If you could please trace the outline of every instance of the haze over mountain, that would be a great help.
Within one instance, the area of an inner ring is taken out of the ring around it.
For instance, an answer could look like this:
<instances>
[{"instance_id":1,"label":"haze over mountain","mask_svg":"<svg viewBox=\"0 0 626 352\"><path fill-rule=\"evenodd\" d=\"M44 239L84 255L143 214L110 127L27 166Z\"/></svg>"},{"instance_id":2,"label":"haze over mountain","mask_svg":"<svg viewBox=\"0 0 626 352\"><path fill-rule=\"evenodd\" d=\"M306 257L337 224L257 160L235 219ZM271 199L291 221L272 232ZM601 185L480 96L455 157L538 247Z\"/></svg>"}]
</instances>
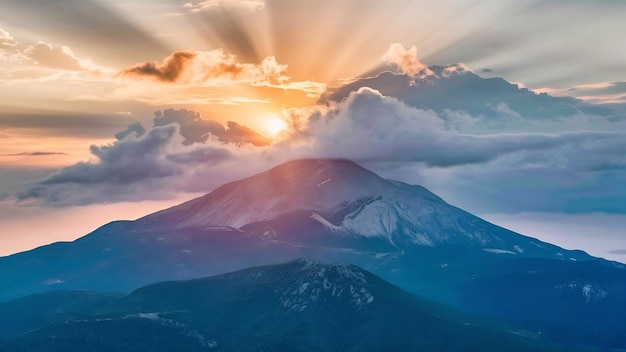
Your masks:
<instances>
[{"instance_id":1,"label":"haze over mountain","mask_svg":"<svg viewBox=\"0 0 626 352\"><path fill-rule=\"evenodd\" d=\"M207 195L134 221L113 222L71 243L57 243L30 251L0 258L0 270L4 284L0 291L1 300L6 300L51 289L91 289L101 291L128 292L142 285L165 280L198 278L252 266L283 262L295 258L308 257L327 262L339 262L356 264L409 291L454 307L505 320L531 330L540 330L552 338L607 347L623 346L626 340L626 266L590 256L584 252L567 250L493 225L449 204L424 188L382 178L351 161L334 159L308 159L285 163L263 173L223 185Z\"/></svg>"}]
</instances>

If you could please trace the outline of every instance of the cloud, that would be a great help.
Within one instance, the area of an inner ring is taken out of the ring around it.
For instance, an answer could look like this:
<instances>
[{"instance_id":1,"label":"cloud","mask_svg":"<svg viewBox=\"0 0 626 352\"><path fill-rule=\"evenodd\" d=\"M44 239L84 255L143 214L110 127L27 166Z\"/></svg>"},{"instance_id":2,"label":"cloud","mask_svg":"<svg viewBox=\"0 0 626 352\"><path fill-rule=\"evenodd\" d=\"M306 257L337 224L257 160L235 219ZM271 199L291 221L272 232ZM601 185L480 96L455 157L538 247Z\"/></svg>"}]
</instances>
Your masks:
<instances>
[{"instance_id":1,"label":"cloud","mask_svg":"<svg viewBox=\"0 0 626 352\"><path fill-rule=\"evenodd\" d=\"M124 130L115 134L115 138L119 141L122 140L128 136L133 135L136 137L139 137L145 134L146 131L142 124L138 122L130 124L125 130Z\"/></svg>"},{"instance_id":2,"label":"cloud","mask_svg":"<svg viewBox=\"0 0 626 352\"><path fill-rule=\"evenodd\" d=\"M47 136L66 136L70 134L74 137L101 138L110 138L112 134L128 125L128 118L124 116L93 113L77 113L73 114L49 113L22 113L0 112L0 129L5 129L15 131L28 131L29 134Z\"/></svg>"},{"instance_id":3,"label":"cloud","mask_svg":"<svg viewBox=\"0 0 626 352\"><path fill-rule=\"evenodd\" d=\"M626 183L626 133L605 131L562 131L550 134L540 133L504 133L481 135L462 133L449 127L444 117L432 111L418 109L369 88L361 88L339 103L287 110L282 115L290 127L271 144L239 143L240 138L250 143L252 134L248 128L231 122L225 127L213 121L203 120L198 113L187 110L167 110L157 113L150 129L133 124L117 135L117 141L109 145L91 147L94 160L67 167L18 194L17 199L23 204L42 202L53 206L167 198L182 192L205 192L220 184L258 172L287 160L311 157L350 158L385 176L416 184L422 184L457 204L472 210L514 212L527 210L581 212L587 211L626 212L626 189L614 186ZM514 111L500 105L501 112L514 115ZM469 119L480 119L469 114Z\"/></svg>"},{"instance_id":4,"label":"cloud","mask_svg":"<svg viewBox=\"0 0 626 352\"><path fill-rule=\"evenodd\" d=\"M11 34L2 28L0 28L0 50L3 49L12 48L16 46L17 45L17 41L13 38Z\"/></svg>"},{"instance_id":5,"label":"cloud","mask_svg":"<svg viewBox=\"0 0 626 352\"><path fill-rule=\"evenodd\" d=\"M384 72L374 77L362 78L339 87L327 89L321 96L319 103L330 104L343 100L352 92L364 87L369 87L379 91L384 95L394 97L410 106L421 109L435 111L451 125L463 125L473 134L482 128L482 133L533 131L539 131L538 126L550 121L559 132L559 123L569 124L582 121L581 116L590 122L594 116L597 120L587 125L606 124L606 117L615 117L615 109L604 106L594 106L569 97L554 97L547 94L539 94L500 78L482 79L462 64L443 66L430 66L432 75L424 79L412 78L408 75ZM472 121L464 118L462 124L457 119L463 115L472 116Z\"/></svg>"},{"instance_id":6,"label":"cloud","mask_svg":"<svg viewBox=\"0 0 626 352\"><path fill-rule=\"evenodd\" d=\"M459 133L449 129L441 116L431 111L412 108L394 98L384 96L369 88L360 88L357 92L353 92L336 109L332 109L326 114L315 114L303 122L296 123L305 126L300 133L294 136L294 140L301 139L309 141L303 148L317 155L329 157L341 157L364 161L372 160L387 161L421 162L433 167L447 167L471 164L481 164L511 153L542 151L549 150L558 146L574 144L580 142L591 142L597 139L619 144L622 134L606 133L575 133L549 134L527 133L484 135L474 135ZM520 115L503 105L495 107L502 114L507 114L517 120Z\"/></svg>"},{"instance_id":7,"label":"cloud","mask_svg":"<svg viewBox=\"0 0 626 352\"><path fill-rule=\"evenodd\" d=\"M267 57L256 63L240 61L237 56L227 53L222 48L210 51L178 51L165 58L161 63L154 61L146 61L124 68L117 75L123 85L107 94L77 94L71 100L106 101L123 101L134 100L157 105L192 105L221 104L226 105L279 103L284 106L301 105L303 101L309 103L320 95L327 87L323 83L307 81L290 81L290 77L286 75L287 66L277 62L274 56Z\"/></svg>"},{"instance_id":8,"label":"cloud","mask_svg":"<svg viewBox=\"0 0 626 352\"><path fill-rule=\"evenodd\" d=\"M216 121L203 119L199 113L194 111L183 109L178 110L170 109L155 112L154 125L155 127L168 125L172 123L177 123L180 127L180 134L184 139L183 144L188 145L196 143L202 143L213 137L224 143L230 143L240 145L249 143L256 146L264 146L269 145L271 141L249 128L232 121L227 121L227 127Z\"/></svg>"},{"instance_id":9,"label":"cloud","mask_svg":"<svg viewBox=\"0 0 626 352\"><path fill-rule=\"evenodd\" d=\"M626 104L626 82L622 81L612 81L610 82L602 82L590 84L579 85L567 88L560 89L542 88L534 90L540 93L546 93L558 96L570 96L575 97L589 103L596 104Z\"/></svg>"},{"instance_id":10,"label":"cloud","mask_svg":"<svg viewBox=\"0 0 626 352\"><path fill-rule=\"evenodd\" d=\"M154 124L148 131L140 123L134 123L115 135L116 139L113 143L89 148L94 160L66 167L29 188L14 195L19 204L26 205L43 203L56 206L79 205L125 201L140 201L144 199L164 199L178 192L194 192L219 185L228 175L243 176L245 171L236 164L244 160L249 165L259 164L250 155L259 156L263 149L254 145L267 147L269 140L245 126L229 121L226 127L215 121L202 119L199 113L191 110L169 110L155 112ZM220 176L207 181L207 176L216 172ZM229 166L219 166L225 162Z\"/></svg>"},{"instance_id":11,"label":"cloud","mask_svg":"<svg viewBox=\"0 0 626 352\"><path fill-rule=\"evenodd\" d=\"M95 202L107 203L121 200L128 189L132 186L146 184L155 179L162 179L168 176L183 173L179 165L169 162L165 153L171 139L176 138L178 130L175 125L154 128L142 137L128 136L122 140L109 145L99 146L93 146L89 149L98 162L82 162L65 168L34 186L18 194L17 198L23 204L28 204L31 199L41 199L49 203L72 204L87 204ZM109 192L110 196L103 198L104 192Z\"/></svg>"},{"instance_id":12,"label":"cloud","mask_svg":"<svg viewBox=\"0 0 626 352\"><path fill-rule=\"evenodd\" d=\"M162 65L155 61L146 61L124 69L121 73L122 76L149 77L154 78L160 81L169 82L177 82L188 69L190 62L196 58L198 54L196 52L186 51L178 51L165 58Z\"/></svg>"},{"instance_id":13,"label":"cloud","mask_svg":"<svg viewBox=\"0 0 626 352\"><path fill-rule=\"evenodd\" d=\"M381 58L389 64L393 64L402 70L403 73L411 77L425 78L434 74L429 68L418 60L417 55L417 49L414 45L407 51L402 44L395 43L390 45L386 53Z\"/></svg>"},{"instance_id":14,"label":"cloud","mask_svg":"<svg viewBox=\"0 0 626 352\"><path fill-rule=\"evenodd\" d=\"M24 59L19 49L19 42L7 31L0 27L0 60L9 63L14 63L23 61ZM0 74L2 71L0 68Z\"/></svg>"},{"instance_id":15,"label":"cloud","mask_svg":"<svg viewBox=\"0 0 626 352\"><path fill-rule=\"evenodd\" d=\"M104 74L112 73L111 69L95 64L92 60L77 56L68 46L56 47L42 41L29 45L18 42L6 31L0 28L0 61L6 63L0 70L0 83L19 83L35 81L39 82L65 79L69 78L73 80L103 80Z\"/></svg>"},{"instance_id":16,"label":"cloud","mask_svg":"<svg viewBox=\"0 0 626 352\"><path fill-rule=\"evenodd\" d=\"M241 160L248 160L252 166L256 163L253 159L244 155L251 147L247 146L227 146L213 137L201 144L186 145L178 124L173 123L167 125L154 127L142 135L129 134L122 139L108 145L92 146L90 150L94 159L89 162L82 162L65 168L14 196L21 205L45 204L57 206L80 205L126 201L133 201L166 199L179 192L196 192L200 190L217 186L224 177L241 177L244 173L237 166Z\"/></svg>"},{"instance_id":17,"label":"cloud","mask_svg":"<svg viewBox=\"0 0 626 352\"><path fill-rule=\"evenodd\" d=\"M123 69L118 75L122 77L139 78L148 78L167 83L196 84L202 83L219 84L236 82L243 83L264 84L281 84L290 78L284 74L288 66L278 64L273 56L267 57L259 64L245 63L240 63L234 55L226 54L221 48L210 51L177 51L165 58L161 64L155 61L146 61Z\"/></svg>"},{"instance_id":18,"label":"cloud","mask_svg":"<svg viewBox=\"0 0 626 352\"><path fill-rule=\"evenodd\" d=\"M82 64L81 59L77 58L73 52L69 48L64 46L60 47L53 47L49 44L40 42L31 46L30 46L24 50L24 55L34 61L39 65L50 68L66 70L82 70L86 69Z\"/></svg>"},{"instance_id":19,"label":"cloud","mask_svg":"<svg viewBox=\"0 0 626 352\"><path fill-rule=\"evenodd\" d=\"M567 249L583 249L591 255L598 256L611 260L616 260L624 262L626 251L614 248L626 248L626 239L623 235L623 229L626 224L626 215L620 214L592 213L580 214L524 212L515 214L478 214L483 218L498 225L526 235L531 236Z\"/></svg>"},{"instance_id":20,"label":"cloud","mask_svg":"<svg viewBox=\"0 0 626 352\"><path fill-rule=\"evenodd\" d=\"M208 0L197 3L191 3L191 2L183 4L183 8L188 9L193 12L205 11L210 10L226 7L236 7L245 9L253 11L257 11L263 9L265 5L265 2L261 0Z\"/></svg>"},{"instance_id":21,"label":"cloud","mask_svg":"<svg viewBox=\"0 0 626 352\"><path fill-rule=\"evenodd\" d=\"M472 164L446 169L419 169L424 184L453 203L476 212L493 212L514 213L526 211L581 213L591 212L626 213L626 190L618 186L626 181L626 161L622 155L626 152L625 133L593 133L579 132L574 134L566 133L557 135L554 145L544 149L532 150L522 150L504 155L485 164Z\"/></svg>"},{"instance_id":22,"label":"cloud","mask_svg":"<svg viewBox=\"0 0 626 352\"><path fill-rule=\"evenodd\" d=\"M24 152L20 153L4 154L0 154L2 156L38 156L57 155L67 155L67 153L59 152L45 152L38 151L34 152Z\"/></svg>"}]
</instances>

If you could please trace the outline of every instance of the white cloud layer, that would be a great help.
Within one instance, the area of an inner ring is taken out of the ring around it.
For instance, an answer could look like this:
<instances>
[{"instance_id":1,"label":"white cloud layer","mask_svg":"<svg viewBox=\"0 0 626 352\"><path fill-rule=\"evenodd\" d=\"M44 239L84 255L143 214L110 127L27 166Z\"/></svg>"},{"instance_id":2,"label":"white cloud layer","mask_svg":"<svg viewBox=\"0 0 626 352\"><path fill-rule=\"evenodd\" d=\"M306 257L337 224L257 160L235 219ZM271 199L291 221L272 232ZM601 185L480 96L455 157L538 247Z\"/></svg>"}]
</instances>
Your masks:
<instances>
[{"instance_id":1,"label":"white cloud layer","mask_svg":"<svg viewBox=\"0 0 626 352\"><path fill-rule=\"evenodd\" d=\"M0 83L13 83L55 81L66 79L78 81L91 80L104 81L107 76L114 72L112 69L96 64L92 60L78 56L68 46L55 46L41 41L30 45L18 41L8 32L0 27L0 65Z\"/></svg>"},{"instance_id":2,"label":"white cloud layer","mask_svg":"<svg viewBox=\"0 0 626 352\"><path fill-rule=\"evenodd\" d=\"M605 131L563 131L556 133L516 133L489 135L475 135L460 133L448 127L444 119L433 112L411 108L394 98L386 97L369 88L362 88L338 104L285 111L283 116L291 128L270 146L253 146L248 144L226 143L213 136L200 143L186 144L180 133L180 123L159 125L143 133L136 132L135 126L110 145L90 147L95 160L68 167L17 195L19 203L43 203L56 206L169 198L180 192L206 192L225 182L249 175L288 160L306 157L350 158L386 176L424 185L462 207L472 203L475 209L485 212L504 211L564 211L573 212L598 211L626 213L626 190L617 186L626 182L626 133Z\"/></svg>"}]
</instances>

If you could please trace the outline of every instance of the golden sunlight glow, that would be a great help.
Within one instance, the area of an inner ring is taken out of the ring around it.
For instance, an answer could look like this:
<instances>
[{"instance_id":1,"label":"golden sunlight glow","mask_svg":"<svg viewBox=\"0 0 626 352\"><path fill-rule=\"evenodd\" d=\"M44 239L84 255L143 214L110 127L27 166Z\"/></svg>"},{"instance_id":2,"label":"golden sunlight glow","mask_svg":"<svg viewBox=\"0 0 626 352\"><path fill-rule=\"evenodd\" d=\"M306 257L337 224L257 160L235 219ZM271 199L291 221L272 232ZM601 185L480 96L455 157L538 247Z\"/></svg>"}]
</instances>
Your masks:
<instances>
[{"instance_id":1,"label":"golden sunlight glow","mask_svg":"<svg viewBox=\"0 0 626 352\"><path fill-rule=\"evenodd\" d=\"M267 120L265 129L270 133L271 136L276 136L287 127L287 126L286 122L275 115L273 115Z\"/></svg>"}]
</instances>

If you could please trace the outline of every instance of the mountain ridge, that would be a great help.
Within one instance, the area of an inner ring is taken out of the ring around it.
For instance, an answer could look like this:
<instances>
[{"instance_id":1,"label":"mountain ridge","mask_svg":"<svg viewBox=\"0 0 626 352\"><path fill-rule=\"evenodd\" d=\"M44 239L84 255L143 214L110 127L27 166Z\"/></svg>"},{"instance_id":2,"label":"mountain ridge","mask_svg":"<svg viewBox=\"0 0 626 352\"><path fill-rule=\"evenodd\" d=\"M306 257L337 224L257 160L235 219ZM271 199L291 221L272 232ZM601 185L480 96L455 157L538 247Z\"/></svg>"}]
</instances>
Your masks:
<instances>
[{"instance_id":1,"label":"mountain ridge","mask_svg":"<svg viewBox=\"0 0 626 352\"><path fill-rule=\"evenodd\" d=\"M573 349L553 344L536 334L520 330L451 309L434 302L414 296L359 267L349 264L325 264L309 259L298 259L284 264L261 266L201 279L164 282L141 287L126 296L115 299L106 298L106 303L96 308L80 299L86 297L86 302L104 299L95 293L74 292L56 293L72 297L84 307L68 314L67 308L46 300L48 294L28 298L29 302L46 307L43 313L33 312L41 323L29 327L6 325L4 342L7 349L37 351L70 350L88 343L90 348L122 351L133 350L137 344L131 337L141 338L141 346L153 350L249 350L337 351L417 350L424 351L493 351L505 348L509 351L564 351ZM6 308L17 306L22 310L29 309L19 300L0 305ZM8 310L0 309L0 315Z\"/></svg>"}]
</instances>

